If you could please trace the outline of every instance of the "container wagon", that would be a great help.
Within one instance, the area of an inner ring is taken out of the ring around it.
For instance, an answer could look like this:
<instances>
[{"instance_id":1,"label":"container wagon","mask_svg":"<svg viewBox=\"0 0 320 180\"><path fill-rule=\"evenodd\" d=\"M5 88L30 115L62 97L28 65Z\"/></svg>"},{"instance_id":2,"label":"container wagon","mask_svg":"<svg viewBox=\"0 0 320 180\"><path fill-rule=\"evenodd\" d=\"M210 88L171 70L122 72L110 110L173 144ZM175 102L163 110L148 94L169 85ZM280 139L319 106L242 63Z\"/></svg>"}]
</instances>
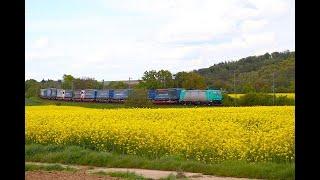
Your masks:
<instances>
[{"instance_id":1,"label":"container wagon","mask_svg":"<svg viewBox=\"0 0 320 180\"><path fill-rule=\"evenodd\" d=\"M51 88L47 88L47 92L46 97L48 99L50 99L51 95L51 91L52 93Z\"/></svg>"},{"instance_id":2,"label":"container wagon","mask_svg":"<svg viewBox=\"0 0 320 180\"><path fill-rule=\"evenodd\" d=\"M148 90L148 99L150 100L154 100L154 99L156 95L156 90L154 89L150 89L152 90Z\"/></svg>"},{"instance_id":3,"label":"container wagon","mask_svg":"<svg viewBox=\"0 0 320 180\"><path fill-rule=\"evenodd\" d=\"M183 104L197 104L216 105L221 104L222 98L221 91L219 90L181 90L179 102Z\"/></svg>"},{"instance_id":4,"label":"container wagon","mask_svg":"<svg viewBox=\"0 0 320 180\"><path fill-rule=\"evenodd\" d=\"M50 99L56 99L57 97L57 89L55 88L48 88L47 91L47 98Z\"/></svg>"},{"instance_id":5,"label":"container wagon","mask_svg":"<svg viewBox=\"0 0 320 180\"><path fill-rule=\"evenodd\" d=\"M73 98L73 90L65 90L64 100L67 101L71 101Z\"/></svg>"},{"instance_id":6,"label":"container wagon","mask_svg":"<svg viewBox=\"0 0 320 180\"><path fill-rule=\"evenodd\" d=\"M106 90L97 90L96 99L96 101L101 102L109 102L110 100L110 90L108 89Z\"/></svg>"},{"instance_id":7,"label":"container wagon","mask_svg":"<svg viewBox=\"0 0 320 180\"><path fill-rule=\"evenodd\" d=\"M97 90L95 89L85 89L84 91L84 95L82 100L85 101L91 102L95 101L96 97Z\"/></svg>"},{"instance_id":8,"label":"container wagon","mask_svg":"<svg viewBox=\"0 0 320 180\"><path fill-rule=\"evenodd\" d=\"M72 99L74 100L72 101L83 101L85 92L84 90L75 90L74 93L74 95Z\"/></svg>"},{"instance_id":9,"label":"container wagon","mask_svg":"<svg viewBox=\"0 0 320 180\"><path fill-rule=\"evenodd\" d=\"M40 89L40 98L47 98L47 89Z\"/></svg>"},{"instance_id":10,"label":"container wagon","mask_svg":"<svg viewBox=\"0 0 320 180\"><path fill-rule=\"evenodd\" d=\"M65 90L63 89L57 89L57 93L56 98L58 100L64 100L65 96Z\"/></svg>"},{"instance_id":11,"label":"container wagon","mask_svg":"<svg viewBox=\"0 0 320 180\"><path fill-rule=\"evenodd\" d=\"M132 89L117 89L113 90L110 90L110 102L123 102L128 99L129 95L132 91Z\"/></svg>"},{"instance_id":12,"label":"container wagon","mask_svg":"<svg viewBox=\"0 0 320 180\"><path fill-rule=\"evenodd\" d=\"M177 103L179 102L181 90L183 90L183 88L169 88L168 91L170 99L170 101L172 101L176 103Z\"/></svg>"},{"instance_id":13,"label":"container wagon","mask_svg":"<svg viewBox=\"0 0 320 180\"><path fill-rule=\"evenodd\" d=\"M213 104L216 105L222 105L223 95L222 91L220 90L210 90L210 91L212 94L213 98L212 101L213 99Z\"/></svg>"},{"instance_id":14,"label":"container wagon","mask_svg":"<svg viewBox=\"0 0 320 180\"><path fill-rule=\"evenodd\" d=\"M178 103L179 101L180 96L181 88L171 88L167 89L158 89L155 91L155 95L153 99L153 103L158 104L171 104Z\"/></svg>"}]
</instances>

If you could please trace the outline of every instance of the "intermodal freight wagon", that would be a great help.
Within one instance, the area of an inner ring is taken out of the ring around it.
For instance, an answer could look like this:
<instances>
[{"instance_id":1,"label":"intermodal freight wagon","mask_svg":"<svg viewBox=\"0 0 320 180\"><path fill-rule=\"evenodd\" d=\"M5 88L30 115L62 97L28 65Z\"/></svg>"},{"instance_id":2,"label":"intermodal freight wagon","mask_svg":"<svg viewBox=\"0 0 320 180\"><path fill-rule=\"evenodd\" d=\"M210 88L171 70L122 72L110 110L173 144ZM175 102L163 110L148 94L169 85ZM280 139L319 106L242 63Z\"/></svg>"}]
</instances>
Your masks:
<instances>
[{"instance_id":1,"label":"intermodal freight wagon","mask_svg":"<svg viewBox=\"0 0 320 180\"><path fill-rule=\"evenodd\" d=\"M218 105L222 104L222 92L219 90L188 90L181 88L170 88L166 89L154 89L148 90L147 95L148 99L155 104L199 104L214 105ZM40 92L40 98L63 100L97 102L125 102L134 90L130 89L109 89L99 90L95 89L69 90L51 88L41 89Z\"/></svg>"}]
</instances>

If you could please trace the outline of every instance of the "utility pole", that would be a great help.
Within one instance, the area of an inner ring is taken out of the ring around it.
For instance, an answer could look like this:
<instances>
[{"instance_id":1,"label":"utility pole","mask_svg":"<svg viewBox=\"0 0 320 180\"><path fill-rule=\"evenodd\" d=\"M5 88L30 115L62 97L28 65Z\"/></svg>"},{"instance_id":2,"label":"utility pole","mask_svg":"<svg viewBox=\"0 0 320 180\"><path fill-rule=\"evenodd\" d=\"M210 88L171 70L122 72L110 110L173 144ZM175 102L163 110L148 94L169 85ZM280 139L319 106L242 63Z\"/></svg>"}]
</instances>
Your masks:
<instances>
[{"instance_id":1,"label":"utility pole","mask_svg":"<svg viewBox=\"0 0 320 180\"><path fill-rule=\"evenodd\" d=\"M273 74L273 83L272 87L273 95L273 105L275 105L275 91L274 78L274 71Z\"/></svg>"},{"instance_id":2,"label":"utility pole","mask_svg":"<svg viewBox=\"0 0 320 180\"><path fill-rule=\"evenodd\" d=\"M102 81L102 88L104 91L104 78Z\"/></svg>"},{"instance_id":3,"label":"utility pole","mask_svg":"<svg viewBox=\"0 0 320 180\"><path fill-rule=\"evenodd\" d=\"M131 78L129 76L129 79L128 86L130 90L130 80Z\"/></svg>"},{"instance_id":4,"label":"utility pole","mask_svg":"<svg viewBox=\"0 0 320 180\"><path fill-rule=\"evenodd\" d=\"M72 79L72 90L74 90L74 81Z\"/></svg>"},{"instance_id":5,"label":"utility pole","mask_svg":"<svg viewBox=\"0 0 320 180\"><path fill-rule=\"evenodd\" d=\"M177 88L177 86L175 78L175 74L173 74L172 77L174 83L174 87Z\"/></svg>"},{"instance_id":6,"label":"utility pole","mask_svg":"<svg viewBox=\"0 0 320 180\"><path fill-rule=\"evenodd\" d=\"M236 93L236 73L237 72L233 71L233 93Z\"/></svg>"},{"instance_id":7,"label":"utility pole","mask_svg":"<svg viewBox=\"0 0 320 180\"><path fill-rule=\"evenodd\" d=\"M234 73L234 93L236 94L235 81L235 70Z\"/></svg>"}]
</instances>

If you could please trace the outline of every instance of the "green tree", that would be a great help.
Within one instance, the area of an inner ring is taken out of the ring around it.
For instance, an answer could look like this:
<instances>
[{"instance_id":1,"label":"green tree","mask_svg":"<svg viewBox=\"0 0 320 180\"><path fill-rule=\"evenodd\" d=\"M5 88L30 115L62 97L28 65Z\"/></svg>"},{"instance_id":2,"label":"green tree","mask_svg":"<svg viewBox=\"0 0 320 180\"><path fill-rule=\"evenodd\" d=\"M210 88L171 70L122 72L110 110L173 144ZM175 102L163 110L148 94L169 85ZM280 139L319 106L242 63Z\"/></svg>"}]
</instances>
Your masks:
<instances>
[{"instance_id":1,"label":"green tree","mask_svg":"<svg viewBox=\"0 0 320 180\"><path fill-rule=\"evenodd\" d=\"M109 83L106 87L106 88L115 89L127 89L128 88L128 84L125 83L121 81L113 81Z\"/></svg>"},{"instance_id":2,"label":"green tree","mask_svg":"<svg viewBox=\"0 0 320 180\"><path fill-rule=\"evenodd\" d=\"M102 87L102 83L100 83L96 80L93 78L84 77L82 78L76 78L73 80L74 84L74 89L101 89Z\"/></svg>"},{"instance_id":3,"label":"green tree","mask_svg":"<svg viewBox=\"0 0 320 180\"><path fill-rule=\"evenodd\" d=\"M160 88L172 88L174 86L174 82L172 78L172 73L170 71L166 70L161 70L157 72L156 77L157 79L160 83Z\"/></svg>"},{"instance_id":4,"label":"green tree","mask_svg":"<svg viewBox=\"0 0 320 180\"><path fill-rule=\"evenodd\" d=\"M195 72L180 72L175 75L175 86L187 89L205 89L207 86L204 77Z\"/></svg>"},{"instance_id":5,"label":"green tree","mask_svg":"<svg viewBox=\"0 0 320 180\"><path fill-rule=\"evenodd\" d=\"M157 89L161 87L161 83L158 79L158 75L156 70L152 70L148 71L145 71L142 78L142 81L139 82L139 87L143 87L147 89Z\"/></svg>"},{"instance_id":6,"label":"green tree","mask_svg":"<svg viewBox=\"0 0 320 180\"><path fill-rule=\"evenodd\" d=\"M40 83L40 88L44 88L42 89L47 88L60 88L60 85L58 81L56 81L48 79L49 80L42 80Z\"/></svg>"},{"instance_id":7,"label":"green tree","mask_svg":"<svg viewBox=\"0 0 320 180\"><path fill-rule=\"evenodd\" d=\"M35 97L39 96L40 90L40 83L33 79L28 79L30 80L25 81L25 97L29 98L30 97Z\"/></svg>"},{"instance_id":8,"label":"green tree","mask_svg":"<svg viewBox=\"0 0 320 180\"><path fill-rule=\"evenodd\" d=\"M62 84L62 88L65 89L72 89L72 83L75 78L71 75L68 75L64 74L63 77Z\"/></svg>"},{"instance_id":9,"label":"green tree","mask_svg":"<svg viewBox=\"0 0 320 180\"><path fill-rule=\"evenodd\" d=\"M205 81L204 77L203 77L197 73L193 72L189 72L186 76L184 81L182 83L182 88L189 89L205 89L207 86L205 82Z\"/></svg>"},{"instance_id":10,"label":"green tree","mask_svg":"<svg viewBox=\"0 0 320 180\"><path fill-rule=\"evenodd\" d=\"M188 73L183 71L181 72L177 72L179 73L175 74L175 78L174 83L175 81L174 85L175 83L175 87L182 87L182 83L186 80Z\"/></svg>"}]
</instances>

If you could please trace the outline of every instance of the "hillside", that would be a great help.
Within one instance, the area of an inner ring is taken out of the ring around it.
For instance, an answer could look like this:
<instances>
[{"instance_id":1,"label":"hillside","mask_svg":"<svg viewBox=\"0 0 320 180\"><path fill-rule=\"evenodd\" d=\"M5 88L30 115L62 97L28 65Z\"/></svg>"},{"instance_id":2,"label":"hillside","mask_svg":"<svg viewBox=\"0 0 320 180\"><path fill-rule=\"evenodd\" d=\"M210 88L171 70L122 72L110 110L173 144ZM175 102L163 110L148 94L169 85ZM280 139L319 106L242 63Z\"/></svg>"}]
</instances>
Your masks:
<instances>
[{"instance_id":1,"label":"hillside","mask_svg":"<svg viewBox=\"0 0 320 180\"><path fill-rule=\"evenodd\" d=\"M207 68L200 69L195 71L204 77L206 82L209 87L220 88L230 92L234 92L234 74L236 79L235 83L236 87L236 92L243 92L241 93L250 92L272 92L273 76L274 72L274 78L275 92L294 92L295 78L295 52L284 51L286 52L274 52L270 54L268 53L258 56L250 56L236 61L219 63Z\"/></svg>"}]
</instances>

